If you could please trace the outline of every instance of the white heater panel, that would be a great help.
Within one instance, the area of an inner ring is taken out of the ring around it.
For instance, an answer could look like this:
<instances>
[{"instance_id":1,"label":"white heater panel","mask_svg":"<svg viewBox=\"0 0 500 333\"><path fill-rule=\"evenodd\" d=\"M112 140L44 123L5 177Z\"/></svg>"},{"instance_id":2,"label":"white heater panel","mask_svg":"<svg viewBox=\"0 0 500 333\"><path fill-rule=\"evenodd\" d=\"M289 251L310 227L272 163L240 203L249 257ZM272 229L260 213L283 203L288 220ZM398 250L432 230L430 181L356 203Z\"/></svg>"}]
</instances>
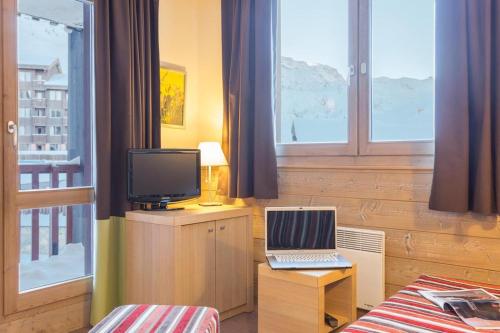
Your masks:
<instances>
[{"instance_id":1,"label":"white heater panel","mask_svg":"<svg viewBox=\"0 0 500 333\"><path fill-rule=\"evenodd\" d=\"M337 227L337 249L340 254L344 256L352 262L357 264L357 306L362 309L371 310L382 302L385 297L385 232L355 228Z\"/></svg>"}]
</instances>

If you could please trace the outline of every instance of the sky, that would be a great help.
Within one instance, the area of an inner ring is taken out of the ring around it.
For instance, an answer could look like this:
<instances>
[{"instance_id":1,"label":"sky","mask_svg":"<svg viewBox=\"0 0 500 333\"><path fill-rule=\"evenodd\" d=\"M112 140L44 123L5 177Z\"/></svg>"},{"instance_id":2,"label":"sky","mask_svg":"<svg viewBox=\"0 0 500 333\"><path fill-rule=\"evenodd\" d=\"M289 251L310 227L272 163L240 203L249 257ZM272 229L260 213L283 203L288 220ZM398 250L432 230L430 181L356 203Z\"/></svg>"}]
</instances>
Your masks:
<instances>
[{"instance_id":1,"label":"sky","mask_svg":"<svg viewBox=\"0 0 500 333\"><path fill-rule=\"evenodd\" d=\"M374 77L386 76L391 78L410 77L421 79L434 75L434 0L372 0L372 69ZM344 77L347 73L348 63L348 0L281 0L281 56L287 56L310 63L317 63L329 65L336 68Z\"/></svg>"},{"instance_id":2,"label":"sky","mask_svg":"<svg viewBox=\"0 0 500 333\"><path fill-rule=\"evenodd\" d=\"M41 64L49 64L56 59L59 59L63 73L68 73L68 33L63 24L53 25L45 20L33 20L29 15L21 15L17 17L18 40L17 44L18 48L18 63L26 65Z\"/></svg>"}]
</instances>

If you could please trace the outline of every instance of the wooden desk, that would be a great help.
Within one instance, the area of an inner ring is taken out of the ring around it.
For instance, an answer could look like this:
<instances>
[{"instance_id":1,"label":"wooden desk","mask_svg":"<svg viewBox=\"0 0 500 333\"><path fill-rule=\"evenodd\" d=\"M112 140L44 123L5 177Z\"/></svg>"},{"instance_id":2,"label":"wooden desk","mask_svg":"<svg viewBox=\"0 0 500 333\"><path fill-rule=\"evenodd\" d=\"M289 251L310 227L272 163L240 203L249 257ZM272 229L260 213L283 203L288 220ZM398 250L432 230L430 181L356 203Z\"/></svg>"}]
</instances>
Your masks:
<instances>
[{"instance_id":1,"label":"wooden desk","mask_svg":"<svg viewBox=\"0 0 500 333\"><path fill-rule=\"evenodd\" d=\"M272 270L267 263L263 263L258 266L258 329L260 333L301 333L305 332L318 333L330 332L334 329L325 324L325 313L329 313L339 320L339 328L356 320L356 265L348 269L314 271L308 270L301 271L293 270Z\"/></svg>"},{"instance_id":2,"label":"wooden desk","mask_svg":"<svg viewBox=\"0 0 500 333\"><path fill-rule=\"evenodd\" d=\"M126 213L125 229L124 292L125 303L132 304L144 303L153 304L190 305L208 306L216 308L224 319L239 313L253 311L253 259L252 210L248 207L229 206L203 207L196 205L188 205L184 210L172 211L134 211Z\"/></svg>"}]
</instances>

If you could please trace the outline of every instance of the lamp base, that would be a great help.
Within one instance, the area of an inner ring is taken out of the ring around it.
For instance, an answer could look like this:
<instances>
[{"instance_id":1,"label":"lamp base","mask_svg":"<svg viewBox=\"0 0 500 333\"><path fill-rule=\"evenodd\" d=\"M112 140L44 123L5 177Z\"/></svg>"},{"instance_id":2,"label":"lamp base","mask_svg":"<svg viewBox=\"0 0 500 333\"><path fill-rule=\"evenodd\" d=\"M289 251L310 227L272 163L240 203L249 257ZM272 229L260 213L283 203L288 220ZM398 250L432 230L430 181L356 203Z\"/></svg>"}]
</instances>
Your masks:
<instances>
[{"instance_id":1,"label":"lamp base","mask_svg":"<svg viewBox=\"0 0 500 333\"><path fill-rule=\"evenodd\" d=\"M221 206L224 204L220 202L202 202L198 204L201 206L206 206L204 207L215 206Z\"/></svg>"}]
</instances>

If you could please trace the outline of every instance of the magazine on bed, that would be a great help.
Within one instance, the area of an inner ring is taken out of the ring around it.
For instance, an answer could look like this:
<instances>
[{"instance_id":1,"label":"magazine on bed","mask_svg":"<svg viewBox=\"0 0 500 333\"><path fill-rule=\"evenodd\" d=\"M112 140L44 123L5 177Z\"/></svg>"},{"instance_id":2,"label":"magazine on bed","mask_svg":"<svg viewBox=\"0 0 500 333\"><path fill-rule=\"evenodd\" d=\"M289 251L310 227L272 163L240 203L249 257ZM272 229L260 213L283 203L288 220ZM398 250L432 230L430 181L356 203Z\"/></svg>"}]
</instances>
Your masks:
<instances>
[{"instance_id":1,"label":"magazine on bed","mask_svg":"<svg viewBox=\"0 0 500 333\"><path fill-rule=\"evenodd\" d=\"M444 310L450 310L456 313L460 319L470 326L476 329L500 329L500 299L483 289L470 289L468 290L438 291L418 291L421 295Z\"/></svg>"}]
</instances>

